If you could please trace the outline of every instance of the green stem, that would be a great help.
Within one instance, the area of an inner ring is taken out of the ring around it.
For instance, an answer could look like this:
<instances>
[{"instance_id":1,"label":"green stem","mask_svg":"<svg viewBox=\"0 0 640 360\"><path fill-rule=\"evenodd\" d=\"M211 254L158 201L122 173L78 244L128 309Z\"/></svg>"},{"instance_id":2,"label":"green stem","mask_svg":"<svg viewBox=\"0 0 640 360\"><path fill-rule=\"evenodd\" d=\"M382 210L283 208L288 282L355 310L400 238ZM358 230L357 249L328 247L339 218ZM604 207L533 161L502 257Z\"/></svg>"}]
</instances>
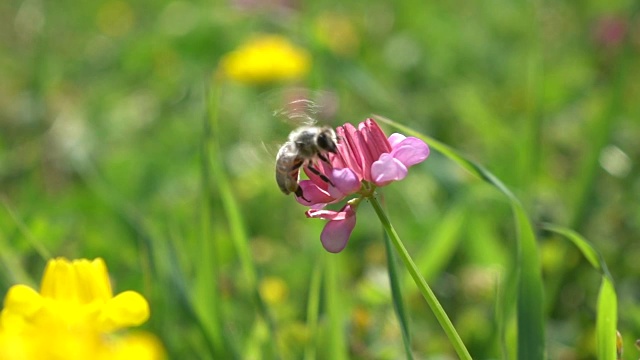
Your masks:
<instances>
[{"instance_id":1,"label":"green stem","mask_svg":"<svg viewBox=\"0 0 640 360\"><path fill-rule=\"evenodd\" d=\"M399 278L394 256L391 247L391 242L388 235L385 232L384 237L385 248L387 257L388 270L392 299L394 308L401 330L407 360L413 360L413 356L411 348L411 336L402 297L402 295L399 283Z\"/></svg>"},{"instance_id":2,"label":"green stem","mask_svg":"<svg viewBox=\"0 0 640 360\"><path fill-rule=\"evenodd\" d=\"M392 225L387 215L382 208L378 200L372 196L369 199L384 228L392 242L396 250L420 291L430 307L449 339L460 359L470 360L472 358L450 320L433 292L424 279L419 273L417 268Z\"/></svg>"}]
</instances>

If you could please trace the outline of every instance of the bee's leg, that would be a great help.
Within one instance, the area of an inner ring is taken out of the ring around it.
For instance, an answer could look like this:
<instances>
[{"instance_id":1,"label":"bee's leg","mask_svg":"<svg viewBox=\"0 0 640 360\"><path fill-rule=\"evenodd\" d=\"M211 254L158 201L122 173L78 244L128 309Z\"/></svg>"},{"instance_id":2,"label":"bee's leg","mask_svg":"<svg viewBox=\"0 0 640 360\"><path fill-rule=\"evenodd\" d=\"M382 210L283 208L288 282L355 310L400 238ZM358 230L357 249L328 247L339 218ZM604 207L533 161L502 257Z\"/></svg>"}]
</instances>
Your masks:
<instances>
[{"instance_id":1,"label":"bee's leg","mask_svg":"<svg viewBox=\"0 0 640 360\"><path fill-rule=\"evenodd\" d=\"M331 186L335 186L327 176L323 174L317 169L312 165L310 163L307 167L310 171L321 178L321 180L331 185Z\"/></svg>"},{"instance_id":2,"label":"bee's leg","mask_svg":"<svg viewBox=\"0 0 640 360\"><path fill-rule=\"evenodd\" d=\"M295 174L295 178L298 178L298 174L300 167L302 167L305 162L300 160L296 160L293 165L291 171L296 173ZM296 196L308 202L310 202L306 197L305 199L303 192L302 187L299 186L299 183L294 193Z\"/></svg>"},{"instance_id":3,"label":"bee's leg","mask_svg":"<svg viewBox=\"0 0 640 360\"><path fill-rule=\"evenodd\" d=\"M293 164L291 168L291 171L297 171L305 162L301 160L297 159L295 159Z\"/></svg>"},{"instance_id":4,"label":"bee's leg","mask_svg":"<svg viewBox=\"0 0 640 360\"><path fill-rule=\"evenodd\" d=\"M297 197L301 198L306 201L309 202L310 202L309 200L305 198L303 192L302 187L298 186L298 187L294 192Z\"/></svg>"},{"instance_id":5,"label":"bee's leg","mask_svg":"<svg viewBox=\"0 0 640 360\"><path fill-rule=\"evenodd\" d=\"M321 153L318 153L317 155L319 159L320 159L326 163L330 165L331 164L327 158Z\"/></svg>"}]
</instances>

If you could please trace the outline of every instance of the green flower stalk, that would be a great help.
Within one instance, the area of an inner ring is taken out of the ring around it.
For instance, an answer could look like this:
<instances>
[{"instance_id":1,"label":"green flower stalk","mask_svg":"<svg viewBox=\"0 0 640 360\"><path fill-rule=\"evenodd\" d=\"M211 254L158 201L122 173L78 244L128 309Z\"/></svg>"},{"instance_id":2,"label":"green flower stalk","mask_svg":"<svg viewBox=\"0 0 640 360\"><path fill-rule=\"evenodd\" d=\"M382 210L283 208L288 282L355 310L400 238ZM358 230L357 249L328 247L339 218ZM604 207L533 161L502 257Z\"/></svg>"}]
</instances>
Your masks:
<instances>
[{"instance_id":1,"label":"green flower stalk","mask_svg":"<svg viewBox=\"0 0 640 360\"><path fill-rule=\"evenodd\" d=\"M447 315L414 263L376 197L376 192L379 188L403 179L407 176L408 168L427 159L430 152L428 145L420 139L395 133L388 138L373 119L367 119L356 127L348 123L335 129L338 141L335 152L326 152L320 160L304 165L303 169L310 179L299 181L300 191L296 192L296 198L299 203L311 207L306 213L307 217L329 220L320 237L323 246L328 252L337 253L345 248L356 223L356 210L365 198L370 201L393 245L416 284L447 335L459 357L463 359L471 359L470 355ZM338 211L325 209L326 205L340 202L353 194L356 194Z\"/></svg>"}]
</instances>

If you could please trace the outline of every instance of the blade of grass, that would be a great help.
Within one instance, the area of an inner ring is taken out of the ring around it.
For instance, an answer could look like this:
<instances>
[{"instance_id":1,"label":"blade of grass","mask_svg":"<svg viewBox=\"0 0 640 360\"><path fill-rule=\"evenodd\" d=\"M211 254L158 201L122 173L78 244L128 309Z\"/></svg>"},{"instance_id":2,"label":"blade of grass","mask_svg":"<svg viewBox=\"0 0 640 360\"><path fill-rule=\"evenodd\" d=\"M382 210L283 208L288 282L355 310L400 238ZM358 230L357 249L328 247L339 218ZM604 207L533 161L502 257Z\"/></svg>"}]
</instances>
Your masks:
<instances>
[{"instance_id":1,"label":"blade of grass","mask_svg":"<svg viewBox=\"0 0 640 360\"><path fill-rule=\"evenodd\" d=\"M596 343L598 356L597 358L603 360L613 360L617 359L617 340L616 336L617 326L617 296L613 284L609 279L605 277L601 284L598 297L598 309L596 329L597 333L596 338Z\"/></svg>"},{"instance_id":2,"label":"blade of grass","mask_svg":"<svg viewBox=\"0 0 640 360\"><path fill-rule=\"evenodd\" d=\"M211 133L207 140L207 146L208 162L211 167L212 177L219 193L224 211L227 217L231 234L231 239L240 261L241 266L248 285L252 292L252 296L258 309L258 313L267 324L270 340L269 344L275 358L280 358L277 337L276 325L259 291L258 286L257 274L250 251L248 237L246 233L243 217L223 165L223 159L219 146L221 140L218 123L218 111L222 85L219 81L214 80L209 98L208 111Z\"/></svg>"},{"instance_id":3,"label":"blade of grass","mask_svg":"<svg viewBox=\"0 0 640 360\"><path fill-rule=\"evenodd\" d=\"M415 256L415 262L420 274L428 281L441 271L451 259L459 243L460 235L465 219L466 215L460 203L452 206L438 223L438 227L434 231L430 238ZM412 280L407 277L403 282L403 288L407 288Z\"/></svg>"},{"instance_id":4,"label":"blade of grass","mask_svg":"<svg viewBox=\"0 0 640 360\"><path fill-rule=\"evenodd\" d=\"M386 232L383 231L389 278L394 310L398 319L400 325L403 342L407 359L413 359L411 347L411 338L407 319L400 288L398 275L394 258L391 246L391 242Z\"/></svg>"},{"instance_id":5,"label":"blade of grass","mask_svg":"<svg viewBox=\"0 0 640 360\"><path fill-rule=\"evenodd\" d=\"M152 243L148 242L152 253L156 254L156 264L163 268L163 274L157 278L165 277L167 283L171 284L171 288L176 290L176 293L206 338L210 353L205 355L209 357L230 356L238 357L237 341L230 336L222 336L223 328L221 314L221 300L219 296L209 294L217 291L217 280L212 279L208 286L211 290L205 294L201 288L194 289L186 276L177 254L185 251L183 238L171 235L167 241L156 241ZM210 275L202 274L208 272L203 270L196 273L196 286L200 284L202 278L210 279ZM153 238L160 239L159 234Z\"/></svg>"},{"instance_id":6,"label":"blade of grass","mask_svg":"<svg viewBox=\"0 0 640 360\"><path fill-rule=\"evenodd\" d=\"M6 288L14 284L25 284L35 288L36 283L27 273L20 262L20 257L10 245L3 233L0 233L0 264L3 269L4 276L7 281Z\"/></svg>"},{"instance_id":7,"label":"blade of grass","mask_svg":"<svg viewBox=\"0 0 640 360\"><path fill-rule=\"evenodd\" d=\"M580 181L573 185L573 192L572 205L570 209L574 211L570 224L572 228L580 229L589 216L588 211L592 207L587 204L592 201L596 181L600 171L600 163L599 159L603 148L611 141L612 134L623 107L622 103L624 96L623 92L628 81L629 56L625 55L630 52L630 45L625 45L622 54L617 59L616 63L611 65L614 72L610 91L604 111L596 120L590 129L588 134L589 144L588 149L580 166L579 173L574 177Z\"/></svg>"},{"instance_id":8,"label":"blade of grass","mask_svg":"<svg viewBox=\"0 0 640 360\"><path fill-rule=\"evenodd\" d=\"M179 300L178 302L195 322L202 333L205 337L209 355L215 357L234 354L234 348L228 337L217 337L216 334L220 334L221 325L211 313L212 305L203 306L196 301L194 291L189 287L190 282L179 265L179 260L176 255L181 250L173 246L177 241L168 241L162 235L164 230L158 229L155 222L145 217L142 212L111 188L104 180L97 168L89 161L76 168L84 182L115 214L132 234L131 238L139 239L141 246L147 249L149 256L148 260L155 273L153 277L161 284L160 288L173 289L171 295ZM166 296L166 293L160 294Z\"/></svg>"},{"instance_id":9,"label":"blade of grass","mask_svg":"<svg viewBox=\"0 0 640 360\"><path fill-rule=\"evenodd\" d=\"M460 359L470 360L471 356L465 346L452 323L433 292L419 272L416 266L392 225L388 217L378 201L375 197L370 197L369 199L373 207L385 230L408 271L434 314L448 337Z\"/></svg>"},{"instance_id":10,"label":"blade of grass","mask_svg":"<svg viewBox=\"0 0 640 360\"><path fill-rule=\"evenodd\" d=\"M322 259L316 262L312 273L309 288L309 292L307 310L307 327L309 331L309 340L306 345L304 355L304 360L315 360L317 351L317 347L318 321L320 301L321 292L322 274L324 267L324 257L320 257Z\"/></svg>"},{"instance_id":11,"label":"blade of grass","mask_svg":"<svg viewBox=\"0 0 640 360\"><path fill-rule=\"evenodd\" d=\"M603 258L587 240L575 231L562 227L550 224L544 224L542 229L561 235L569 240L581 251L583 255L595 269L601 273L602 277L602 282L599 291L597 308L598 308L596 328L596 342L598 355L598 359L605 360L615 360L617 356L616 331L617 333L617 297L613 283L613 279Z\"/></svg>"},{"instance_id":12,"label":"blade of grass","mask_svg":"<svg viewBox=\"0 0 640 360\"><path fill-rule=\"evenodd\" d=\"M216 241L213 237L213 225L211 221L214 213L213 197L211 188L212 180L212 171L208 151L211 138L211 128L207 116L204 116L200 163L201 169L201 188L202 194L200 223L201 227L198 253L200 268L206 267L210 271L199 271L196 280L196 298L192 302L199 303L196 299L205 299L210 305L205 307L196 305L196 310L200 310L197 315L207 316L215 326L210 327L209 335L211 342L219 346L223 345L222 336L223 327L222 312L222 300L219 295L219 283L220 275L219 262L217 256L219 252Z\"/></svg>"},{"instance_id":13,"label":"blade of grass","mask_svg":"<svg viewBox=\"0 0 640 360\"><path fill-rule=\"evenodd\" d=\"M325 269L325 299L329 322L328 330L329 332L329 355L327 358L338 360L348 359L345 328L344 323L344 305L340 296L343 291L338 285L338 277L339 262L340 258L330 254L326 254L327 259Z\"/></svg>"},{"instance_id":14,"label":"blade of grass","mask_svg":"<svg viewBox=\"0 0 640 360\"><path fill-rule=\"evenodd\" d=\"M583 153L578 163L574 180L569 189L567 200L570 213L569 227L580 231L588 224L592 209L597 208L592 205L596 193L599 189L597 185L598 179L603 173L600 162L601 153L610 143L615 142L616 136L614 136L617 126L624 117L625 101L625 91L628 87L630 68L635 62L635 57L631 56L632 50L632 41L623 41L620 51L612 63L608 65L612 71L594 86L588 93L597 93L596 100L590 100L594 102L604 100L603 108L593 118L585 120L586 128L585 138L589 139L589 146L583 148ZM560 288L561 284L566 283L571 275L566 268L562 268L553 277L551 284L546 288L550 290L549 303L552 307L559 297ZM638 12L637 6L635 10L627 14L629 19L636 17ZM566 248L561 250L567 252Z\"/></svg>"},{"instance_id":15,"label":"blade of grass","mask_svg":"<svg viewBox=\"0 0 640 360\"><path fill-rule=\"evenodd\" d=\"M378 120L399 129L408 135L415 136L422 139L432 148L444 155L472 174L495 187L506 196L509 201L513 211L517 236L516 241L516 270L507 275L516 277L517 289L517 299L515 299L517 312L518 336L517 347L518 359L544 359L545 347L543 299L543 289L539 257L535 235L531 224L521 203L515 196L497 177L480 165L467 159L445 144L391 120L380 116L373 116ZM501 318L506 322L509 306L504 306ZM511 304L513 299L505 299L504 305ZM510 291L505 291L501 294L509 295ZM500 338L505 339L505 333ZM507 358L507 353L502 355ZM507 280L507 285L511 280Z\"/></svg>"},{"instance_id":16,"label":"blade of grass","mask_svg":"<svg viewBox=\"0 0 640 360\"><path fill-rule=\"evenodd\" d=\"M527 19L530 23L527 27L526 43L525 84L526 88L525 97L525 107L522 112L525 117L523 122L524 128L521 132L521 145L518 149L521 153L519 187L526 190L522 195L532 194L532 183L537 181L540 164L543 110L541 105L544 94L544 70L543 55L540 31L541 27L540 22L538 0L528 0L526 4ZM530 203L531 198L523 198L525 204Z\"/></svg>"},{"instance_id":17,"label":"blade of grass","mask_svg":"<svg viewBox=\"0 0 640 360\"><path fill-rule=\"evenodd\" d=\"M18 230L31 245L41 258L42 260L47 261L51 258L51 254L41 241L35 238L31 232L21 219L19 219L8 202L8 201L4 196L0 199L5 209L14 223L15 223Z\"/></svg>"}]
</instances>

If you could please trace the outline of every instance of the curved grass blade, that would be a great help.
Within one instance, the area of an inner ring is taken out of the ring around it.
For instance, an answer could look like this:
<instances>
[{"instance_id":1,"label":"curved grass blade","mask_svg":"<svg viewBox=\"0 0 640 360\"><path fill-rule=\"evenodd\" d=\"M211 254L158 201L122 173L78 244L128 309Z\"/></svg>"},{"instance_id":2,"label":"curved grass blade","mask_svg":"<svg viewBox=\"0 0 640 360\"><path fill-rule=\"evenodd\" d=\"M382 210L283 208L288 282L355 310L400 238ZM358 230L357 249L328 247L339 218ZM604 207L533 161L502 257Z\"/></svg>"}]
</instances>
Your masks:
<instances>
[{"instance_id":1,"label":"curved grass blade","mask_svg":"<svg viewBox=\"0 0 640 360\"><path fill-rule=\"evenodd\" d=\"M582 253L595 269L601 273L602 277L602 281L599 292L597 308L598 310L596 324L596 342L598 355L598 359L605 360L615 360L617 357L616 331L617 319L617 297L613 283L613 279L603 258L588 241L575 231L565 228L549 224L544 224L542 229L564 236L574 244Z\"/></svg>"},{"instance_id":2,"label":"curved grass blade","mask_svg":"<svg viewBox=\"0 0 640 360\"><path fill-rule=\"evenodd\" d=\"M453 256L460 242L460 234L466 218L466 213L459 201L452 206L438 223L437 228L434 229L429 241L424 244L414 258L417 268L426 281L430 281L435 275L440 273L449 262ZM411 280L409 277L405 277L401 287L406 288L410 286Z\"/></svg>"},{"instance_id":3,"label":"curved grass blade","mask_svg":"<svg viewBox=\"0 0 640 360\"><path fill-rule=\"evenodd\" d=\"M495 187L508 198L514 214L517 235L516 268L511 273L517 284L517 297L515 301L517 305L518 346L517 347L518 359L545 359L545 345L543 299L543 288L538 250L535 236L532 226L522 205L512 192L493 174L480 165L464 157L448 146L443 143L384 117L373 115L376 119L402 131L406 134L420 138L426 142L432 148L452 160L472 174ZM505 299L504 303L503 312L499 317L506 321L508 312L514 299ZM501 338L505 341L505 334L501 334ZM511 294L508 290L503 294ZM507 280L507 284L512 281ZM502 355L506 358L507 354Z\"/></svg>"},{"instance_id":4,"label":"curved grass blade","mask_svg":"<svg viewBox=\"0 0 640 360\"><path fill-rule=\"evenodd\" d=\"M452 323L442 306L435 295L418 270L416 266L392 225L386 213L375 196L368 198L391 241L409 273L443 329L445 332L460 359L471 360L471 356Z\"/></svg>"},{"instance_id":5,"label":"curved grass blade","mask_svg":"<svg viewBox=\"0 0 640 360\"><path fill-rule=\"evenodd\" d=\"M391 247L391 242L387 233L383 231L389 278L394 309L400 325L403 342L407 359L413 359L411 347L411 338L407 319L400 288L399 279L393 254Z\"/></svg>"}]
</instances>

